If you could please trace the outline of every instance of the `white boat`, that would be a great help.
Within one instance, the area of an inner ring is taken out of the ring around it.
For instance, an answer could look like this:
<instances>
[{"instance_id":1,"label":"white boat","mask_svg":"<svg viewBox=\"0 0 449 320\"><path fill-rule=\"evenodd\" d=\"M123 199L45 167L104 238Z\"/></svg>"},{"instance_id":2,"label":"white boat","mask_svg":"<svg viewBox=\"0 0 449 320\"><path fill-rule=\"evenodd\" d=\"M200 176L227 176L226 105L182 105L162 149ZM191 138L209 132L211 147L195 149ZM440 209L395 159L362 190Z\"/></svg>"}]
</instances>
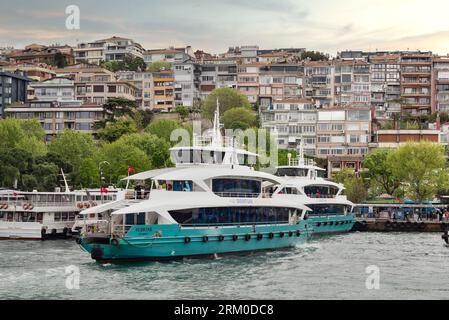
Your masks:
<instances>
[{"instance_id":1,"label":"white boat","mask_svg":"<svg viewBox=\"0 0 449 320\"><path fill-rule=\"evenodd\" d=\"M284 178L286 184L284 188L276 191L273 197L279 197L283 199L297 199L298 202L307 206L312 210L309 213L309 219L313 222L314 228L314 234L323 234L349 232L352 228L356 220L353 211L354 204L344 195L344 185L324 179L325 170L317 166L315 162L311 159L305 159L303 152L302 143L301 143L299 155L297 159L292 159L290 153L288 156L288 165L284 166L278 166L275 175Z\"/></svg>"},{"instance_id":2,"label":"white boat","mask_svg":"<svg viewBox=\"0 0 449 320\"><path fill-rule=\"evenodd\" d=\"M89 189L91 190L44 192L26 192L14 190L4 190L0 191L0 240L37 240L57 238L66 238L72 236L72 229L78 215L82 210L115 200L120 191L111 189L107 194L102 194L99 189Z\"/></svg>"},{"instance_id":3,"label":"white boat","mask_svg":"<svg viewBox=\"0 0 449 320\"><path fill-rule=\"evenodd\" d=\"M171 153L176 163L176 167L149 171L130 176L127 180L144 181L151 180L151 190L148 199L142 201L128 200L120 200L83 211L82 215L101 214L103 218L91 223L86 219L78 242L97 262L111 262L145 260L159 260L222 255L285 248L307 240L314 231L306 220L308 208L295 199L283 199L273 197L273 190L284 188L285 179L256 170L243 164L247 163L248 159L257 155L235 147L232 141L228 146L219 132L218 109L215 114L214 127L208 143L198 143L197 139L192 147L172 148Z\"/></svg>"}]
</instances>

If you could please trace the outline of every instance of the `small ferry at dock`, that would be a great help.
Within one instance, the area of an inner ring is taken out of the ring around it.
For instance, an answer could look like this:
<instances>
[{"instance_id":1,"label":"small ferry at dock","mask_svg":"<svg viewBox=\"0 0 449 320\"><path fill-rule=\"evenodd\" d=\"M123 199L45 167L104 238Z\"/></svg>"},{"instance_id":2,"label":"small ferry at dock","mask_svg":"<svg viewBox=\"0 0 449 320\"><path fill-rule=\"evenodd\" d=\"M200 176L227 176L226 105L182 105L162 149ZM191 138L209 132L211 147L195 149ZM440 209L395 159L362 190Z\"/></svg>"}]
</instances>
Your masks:
<instances>
[{"instance_id":1,"label":"small ferry at dock","mask_svg":"<svg viewBox=\"0 0 449 320\"><path fill-rule=\"evenodd\" d=\"M309 213L309 222L314 225L314 235L325 234L342 233L351 231L356 220L353 210L354 204L348 200L344 194L344 185L329 181L324 178L325 170L317 166L313 160L304 158L303 148L301 142L299 155L297 159L292 159L290 153L288 156L288 165L284 166L278 166L275 175L282 177L286 180L286 184L283 190L276 192L274 196L284 199L295 199L300 203L305 205L311 209Z\"/></svg>"},{"instance_id":2,"label":"small ferry at dock","mask_svg":"<svg viewBox=\"0 0 449 320\"><path fill-rule=\"evenodd\" d=\"M66 191L57 190L54 192L26 192L14 190L0 190L0 240L35 240L58 239L69 238L78 231L72 229L77 220L79 212L85 209L99 205L103 203L115 200L120 191L111 189L108 194L104 194L98 189L71 191L66 187Z\"/></svg>"},{"instance_id":3,"label":"small ferry at dock","mask_svg":"<svg viewBox=\"0 0 449 320\"><path fill-rule=\"evenodd\" d=\"M94 225L87 223L81 231L81 236L77 241L83 249L89 253L94 260L101 263L113 263L131 261L160 260L169 260L187 258L210 257L232 254L246 254L257 251L272 250L291 247L305 241L311 237L313 229L307 218L308 208L295 199L284 199L273 197L274 189L283 188L284 179L267 173L256 171L252 168L241 164L258 155L236 148L233 142L227 146L220 132L217 107L210 143L199 143L195 137L193 147L180 147L171 149L172 158L176 164L176 168L166 168L136 174L126 179L137 181L151 181L151 188L148 198L138 202L120 201L84 211L82 214L101 213L103 218Z\"/></svg>"}]
</instances>

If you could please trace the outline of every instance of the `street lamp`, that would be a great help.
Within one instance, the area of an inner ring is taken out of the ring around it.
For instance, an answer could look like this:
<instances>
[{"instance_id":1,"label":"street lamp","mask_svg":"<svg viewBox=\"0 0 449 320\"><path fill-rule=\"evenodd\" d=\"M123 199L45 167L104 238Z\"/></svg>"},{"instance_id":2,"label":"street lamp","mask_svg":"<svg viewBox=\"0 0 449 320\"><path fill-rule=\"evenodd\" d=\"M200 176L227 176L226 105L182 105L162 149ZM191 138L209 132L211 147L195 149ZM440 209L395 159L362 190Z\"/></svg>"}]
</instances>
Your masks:
<instances>
[{"instance_id":1,"label":"street lamp","mask_svg":"<svg viewBox=\"0 0 449 320\"><path fill-rule=\"evenodd\" d=\"M110 163L107 161L103 161L99 163L100 180L101 184L105 179L105 177L103 177L102 165L105 164L109 165L110 167Z\"/></svg>"}]
</instances>

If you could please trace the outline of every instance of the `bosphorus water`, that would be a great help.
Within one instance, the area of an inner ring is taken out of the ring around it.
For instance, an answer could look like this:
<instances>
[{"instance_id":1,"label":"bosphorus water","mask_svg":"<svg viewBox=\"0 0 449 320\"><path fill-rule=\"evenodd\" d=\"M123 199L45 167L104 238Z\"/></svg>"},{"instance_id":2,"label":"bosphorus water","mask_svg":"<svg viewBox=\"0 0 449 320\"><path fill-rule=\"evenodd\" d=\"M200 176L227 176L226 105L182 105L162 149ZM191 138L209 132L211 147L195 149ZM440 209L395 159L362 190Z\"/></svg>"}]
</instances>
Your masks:
<instances>
[{"instance_id":1,"label":"bosphorus water","mask_svg":"<svg viewBox=\"0 0 449 320\"><path fill-rule=\"evenodd\" d=\"M320 237L290 250L256 254L251 256L224 257L213 260L188 260L162 263L156 262L122 265L98 265L73 241L47 241L41 242L13 241L0 241L0 299L388 299L449 299L449 248L444 245L439 233L357 233ZM366 289L367 266L377 266L380 272L379 289ZM66 268L71 266L79 268L79 289L69 289L66 285Z\"/></svg>"}]
</instances>

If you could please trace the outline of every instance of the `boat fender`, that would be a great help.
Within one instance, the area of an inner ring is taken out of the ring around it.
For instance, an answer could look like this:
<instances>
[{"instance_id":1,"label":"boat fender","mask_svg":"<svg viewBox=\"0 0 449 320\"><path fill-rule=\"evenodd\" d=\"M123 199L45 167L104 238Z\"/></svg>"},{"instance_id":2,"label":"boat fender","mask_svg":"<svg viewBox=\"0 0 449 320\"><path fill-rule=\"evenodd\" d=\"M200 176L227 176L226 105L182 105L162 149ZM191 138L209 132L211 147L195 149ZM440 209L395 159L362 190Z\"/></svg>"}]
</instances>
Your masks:
<instances>
[{"instance_id":1,"label":"boat fender","mask_svg":"<svg viewBox=\"0 0 449 320\"><path fill-rule=\"evenodd\" d=\"M63 230L63 234L66 235L67 235L68 231L68 229L66 226Z\"/></svg>"},{"instance_id":2,"label":"boat fender","mask_svg":"<svg viewBox=\"0 0 449 320\"><path fill-rule=\"evenodd\" d=\"M293 232L291 231L289 231L288 234L289 237L292 237L293 236Z\"/></svg>"},{"instance_id":3,"label":"boat fender","mask_svg":"<svg viewBox=\"0 0 449 320\"><path fill-rule=\"evenodd\" d=\"M269 235L269 239L273 239L274 237L274 233L270 232Z\"/></svg>"},{"instance_id":4,"label":"boat fender","mask_svg":"<svg viewBox=\"0 0 449 320\"><path fill-rule=\"evenodd\" d=\"M263 235L259 233L258 235L257 233L257 240L262 240L263 239Z\"/></svg>"},{"instance_id":5,"label":"boat fender","mask_svg":"<svg viewBox=\"0 0 449 320\"><path fill-rule=\"evenodd\" d=\"M279 234L280 238L283 238L285 234L283 233L285 232L280 232Z\"/></svg>"},{"instance_id":6,"label":"boat fender","mask_svg":"<svg viewBox=\"0 0 449 320\"><path fill-rule=\"evenodd\" d=\"M46 234L46 230L47 229L43 228L41 230L41 235L45 235Z\"/></svg>"},{"instance_id":7,"label":"boat fender","mask_svg":"<svg viewBox=\"0 0 449 320\"><path fill-rule=\"evenodd\" d=\"M81 238L77 238L76 241L77 244L80 245L82 241Z\"/></svg>"},{"instance_id":8,"label":"boat fender","mask_svg":"<svg viewBox=\"0 0 449 320\"><path fill-rule=\"evenodd\" d=\"M111 239L110 243L111 243L112 246L118 246L119 244L118 240L116 239Z\"/></svg>"},{"instance_id":9,"label":"boat fender","mask_svg":"<svg viewBox=\"0 0 449 320\"><path fill-rule=\"evenodd\" d=\"M184 242L186 243L190 243L191 242L191 238L189 237L185 237Z\"/></svg>"},{"instance_id":10,"label":"boat fender","mask_svg":"<svg viewBox=\"0 0 449 320\"><path fill-rule=\"evenodd\" d=\"M233 235L232 238L233 241L237 241L238 240L238 236L237 235Z\"/></svg>"},{"instance_id":11,"label":"boat fender","mask_svg":"<svg viewBox=\"0 0 449 320\"><path fill-rule=\"evenodd\" d=\"M301 234L299 230L296 231L296 236L299 237L300 237Z\"/></svg>"},{"instance_id":12,"label":"boat fender","mask_svg":"<svg viewBox=\"0 0 449 320\"><path fill-rule=\"evenodd\" d=\"M218 240L221 242L222 241L224 241L224 237L225 236L222 235L218 236Z\"/></svg>"},{"instance_id":13,"label":"boat fender","mask_svg":"<svg viewBox=\"0 0 449 320\"><path fill-rule=\"evenodd\" d=\"M203 242L208 242L209 240L208 236L203 236Z\"/></svg>"},{"instance_id":14,"label":"boat fender","mask_svg":"<svg viewBox=\"0 0 449 320\"><path fill-rule=\"evenodd\" d=\"M52 229L51 234L54 235L58 232L57 231L56 229Z\"/></svg>"},{"instance_id":15,"label":"boat fender","mask_svg":"<svg viewBox=\"0 0 449 320\"><path fill-rule=\"evenodd\" d=\"M250 234L246 234L245 236L245 240L248 241L251 239L251 235Z\"/></svg>"},{"instance_id":16,"label":"boat fender","mask_svg":"<svg viewBox=\"0 0 449 320\"><path fill-rule=\"evenodd\" d=\"M319 222L316 224L318 228L319 227L321 226L321 222Z\"/></svg>"}]
</instances>

